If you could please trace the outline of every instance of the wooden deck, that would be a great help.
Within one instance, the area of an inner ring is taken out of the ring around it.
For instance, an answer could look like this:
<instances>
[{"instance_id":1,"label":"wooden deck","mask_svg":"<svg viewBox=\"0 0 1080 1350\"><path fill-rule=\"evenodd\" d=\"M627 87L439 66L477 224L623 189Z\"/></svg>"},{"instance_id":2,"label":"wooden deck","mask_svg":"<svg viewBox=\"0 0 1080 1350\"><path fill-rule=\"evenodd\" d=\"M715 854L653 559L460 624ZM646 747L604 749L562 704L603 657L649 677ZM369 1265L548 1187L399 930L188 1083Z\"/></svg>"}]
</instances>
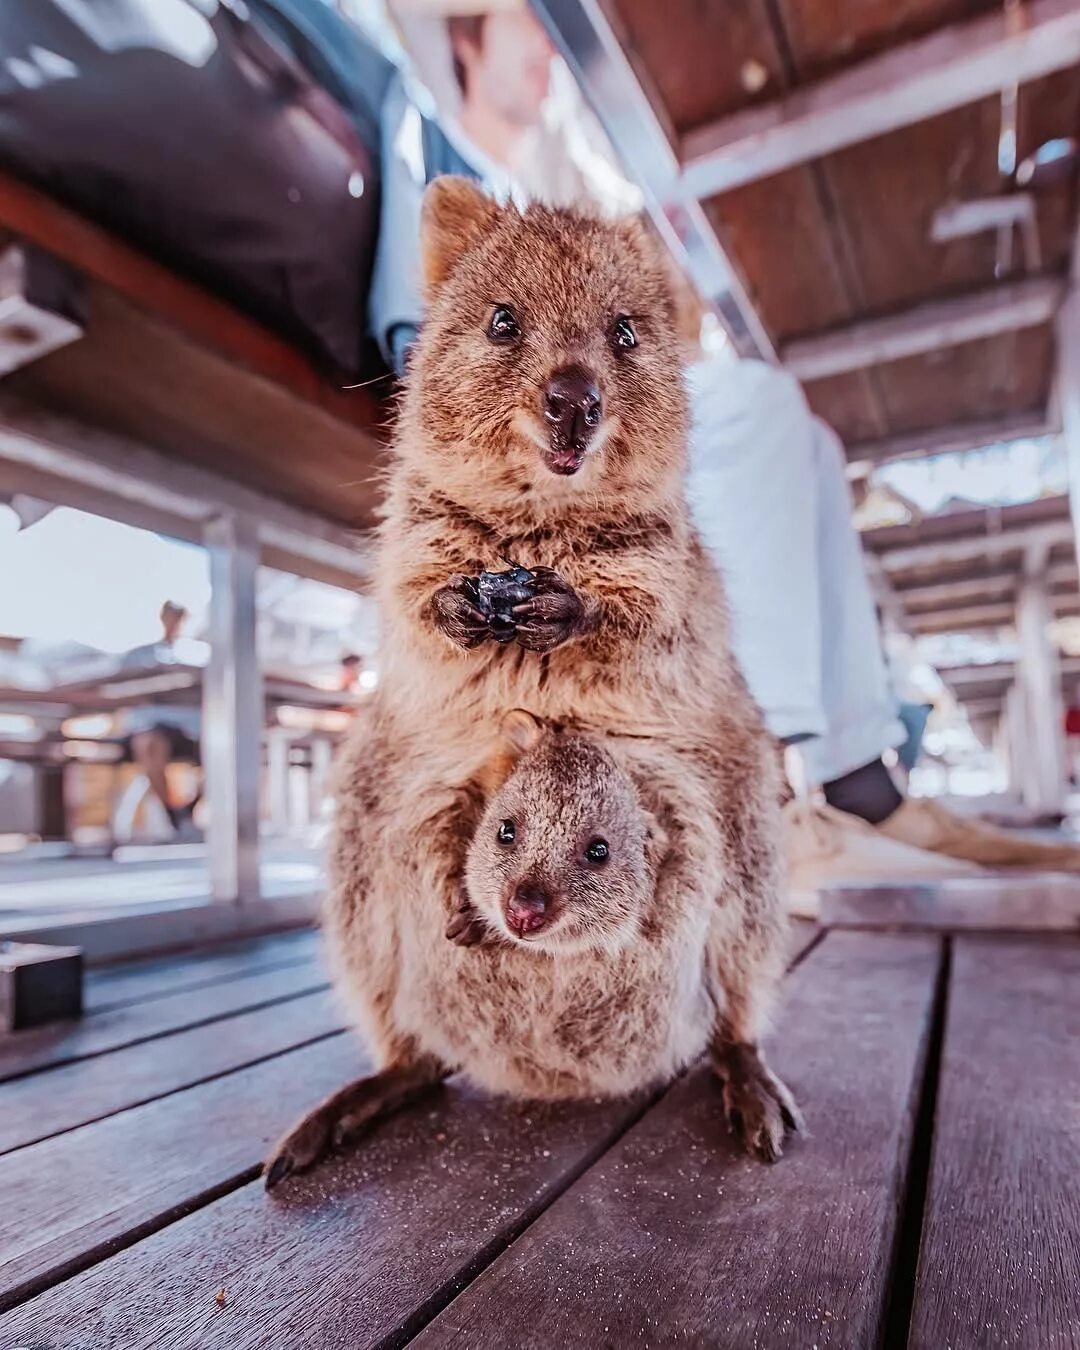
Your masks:
<instances>
[{"instance_id":1,"label":"wooden deck","mask_svg":"<svg viewBox=\"0 0 1080 1350\"><path fill-rule=\"evenodd\" d=\"M268 1196L257 1176L267 1146L298 1112L363 1068L363 1054L328 992L315 934L298 933L207 953L91 973L84 1021L0 1043L0 1349L49 1350L353 1350L404 1345L482 1347L638 1346L827 1347L1080 1347L1080 940L1076 936L801 929L771 1058L803 1102L812 1132L771 1169L742 1158L721 1126L717 1092L704 1069L691 1072L655 1099L553 1108L493 1102L455 1083L380 1129L351 1155Z\"/></svg>"}]
</instances>

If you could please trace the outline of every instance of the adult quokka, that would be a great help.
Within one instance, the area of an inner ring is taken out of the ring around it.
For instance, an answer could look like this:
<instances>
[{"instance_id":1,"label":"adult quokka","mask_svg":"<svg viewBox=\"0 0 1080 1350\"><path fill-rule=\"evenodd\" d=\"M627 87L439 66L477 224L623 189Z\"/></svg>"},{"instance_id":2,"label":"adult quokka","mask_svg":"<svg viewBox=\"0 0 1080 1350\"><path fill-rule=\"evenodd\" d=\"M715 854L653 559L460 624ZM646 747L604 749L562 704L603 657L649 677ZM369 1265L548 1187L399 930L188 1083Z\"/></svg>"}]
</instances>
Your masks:
<instances>
[{"instance_id":1,"label":"adult quokka","mask_svg":"<svg viewBox=\"0 0 1080 1350\"><path fill-rule=\"evenodd\" d=\"M558 998L566 1016L595 1017L596 987L574 969L594 952L540 952L521 934L466 948L445 942L442 931L460 907L467 853L497 780L502 718L514 707L616 747L620 766L643 793L666 842L655 874L654 907L698 917L677 929L708 998L708 1017L680 1007L672 989L670 1031L678 1056L644 1058L622 1092L673 1071L687 1049L711 1051L728 1111L753 1153L774 1159L796 1115L791 1099L757 1051L783 967L777 760L758 711L731 657L721 583L689 520L683 489L687 415L676 305L664 260L640 221L604 222L572 211L498 206L467 180L442 177L429 188L423 210L422 251L428 311L406 384L380 530L377 582L383 629L379 687L342 756L326 923L340 986L352 999L381 1069L322 1104L280 1146L268 1167L268 1181L310 1165L330 1146L453 1070L494 1088L521 1091L520 1082L491 1077L491 1052L468 1033L470 982L497 982L508 999ZM494 643L470 580L504 556L539 571L534 595L514 608L515 641ZM566 1094L617 1090L599 1069L594 1081L566 1082ZM671 930L645 923L633 940L672 942Z\"/></svg>"}]
</instances>

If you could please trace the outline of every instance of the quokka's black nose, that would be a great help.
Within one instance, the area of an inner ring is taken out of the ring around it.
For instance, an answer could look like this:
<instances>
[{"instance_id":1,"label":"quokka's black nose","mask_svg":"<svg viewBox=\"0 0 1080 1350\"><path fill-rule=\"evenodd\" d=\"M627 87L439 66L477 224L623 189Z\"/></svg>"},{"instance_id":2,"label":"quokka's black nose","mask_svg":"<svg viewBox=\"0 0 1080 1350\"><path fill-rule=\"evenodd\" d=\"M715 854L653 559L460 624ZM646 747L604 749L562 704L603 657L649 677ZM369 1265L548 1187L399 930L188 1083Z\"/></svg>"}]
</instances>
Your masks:
<instances>
[{"instance_id":1,"label":"quokka's black nose","mask_svg":"<svg viewBox=\"0 0 1080 1350\"><path fill-rule=\"evenodd\" d=\"M584 451L602 419L603 409L601 393L591 372L581 366L571 365L555 371L544 388L542 399L542 415L549 426L553 449Z\"/></svg>"},{"instance_id":2,"label":"quokka's black nose","mask_svg":"<svg viewBox=\"0 0 1080 1350\"><path fill-rule=\"evenodd\" d=\"M523 882L517 886L507 905L506 914L507 922L512 931L522 937L545 926L548 920L549 897L541 887L528 882Z\"/></svg>"}]
</instances>

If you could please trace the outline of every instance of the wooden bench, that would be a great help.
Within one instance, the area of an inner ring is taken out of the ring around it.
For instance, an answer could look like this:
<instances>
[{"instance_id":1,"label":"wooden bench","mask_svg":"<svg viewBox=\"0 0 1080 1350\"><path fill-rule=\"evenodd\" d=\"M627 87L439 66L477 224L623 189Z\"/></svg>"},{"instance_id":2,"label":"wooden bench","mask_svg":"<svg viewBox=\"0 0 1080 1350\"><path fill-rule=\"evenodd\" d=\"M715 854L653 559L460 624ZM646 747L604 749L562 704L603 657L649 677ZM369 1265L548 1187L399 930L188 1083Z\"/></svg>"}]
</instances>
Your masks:
<instances>
[{"instance_id":1,"label":"wooden bench","mask_svg":"<svg viewBox=\"0 0 1080 1350\"><path fill-rule=\"evenodd\" d=\"M213 471L351 528L370 525L377 496L375 476L386 431L389 379L368 388L341 388L287 342L218 297L10 175L0 171L0 243L28 243L71 267L85 285L88 317L84 336L3 378L4 410L47 427L52 413Z\"/></svg>"},{"instance_id":2,"label":"wooden bench","mask_svg":"<svg viewBox=\"0 0 1080 1350\"><path fill-rule=\"evenodd\" d=\"M313 934L294 934L196 956L91 972L85 1021L23 1035L0 1047L0 1345L75 1350L434 1346L549 1346L914 1347L1080 1346L1080 1130L1080 941L1074 936L824 930L800 928L772 1057L805 1105L811 1131L772 1169L744 1159L725 1132L711 1076L697 1068L660 1094L627 1102L542 1106L492 1101L456 1082L381 1128L352 1153L268 1197L257 1176L267 1146L299 1110L364 1068L364 1054L328 993Z\"/></svg>"}]
</instances>

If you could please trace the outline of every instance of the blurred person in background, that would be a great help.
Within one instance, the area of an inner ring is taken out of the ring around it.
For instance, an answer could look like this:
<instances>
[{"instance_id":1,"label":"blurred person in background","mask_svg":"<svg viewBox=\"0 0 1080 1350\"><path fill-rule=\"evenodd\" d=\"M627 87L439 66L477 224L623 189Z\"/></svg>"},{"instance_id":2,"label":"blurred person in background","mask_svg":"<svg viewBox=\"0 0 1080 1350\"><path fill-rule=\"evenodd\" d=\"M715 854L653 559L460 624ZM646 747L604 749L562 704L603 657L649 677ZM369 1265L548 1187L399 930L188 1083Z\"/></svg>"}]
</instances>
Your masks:
<instances>
[{"instance_id":1,"label":"blurred person in background","mask_svg":"<svg viewBox=\"0 0 1080 1350\"><path fill-rule=\"evenodd\" d=\"M344 693L356 693L360 688L360 677L364 669L363 658L355 653L347 653L341 657L340 672L340 690Z\"/></svg>"},{"instance_id":2,"label":"blurred person in background","mask_svg":"<svg viewBox=\"0 0 1080 1350\"><path fill-rule=\"evenodd\" d=\"M174 834L182 842L202 838L193 821L193 814L200 798L199 792L184 804L173 804L167 775L170 767L176 761L200 765L201 712L200 708L160 703L134 706L118 713L117 725L123 740L125 760L135 765L164 811ZM176 661L175 647L188 616L185 608L167 599L160 610L162 636L157 642L130 649L120 661L121 670L145 669L149 671ZM127 804L127 813L118 809L117 816L134 813L132 802ZM120 834L126 827L120 824Z\"/></svg>"},{"instance_id":3,"label":"blurred person in background","mask_svg":"<svg viewBox=\"0 0 1080 1350\"><path fill-rule=\"evenodd\" d=\"M379 235L369 305L370 325L388 364L400 376L420 322L422 306L418 282L418 242L421 200L425 186L438 174L455 173L477 178L498 198L566 204L588 200L597 208L614 211L634 209L641 197L620 175L602 148L590 115L570 97L568 72L561 68L546 32L523 0L512 0L489 12L470 15L401 17L401 24L419 72L439 108L439 122L423 115L407 74L400 74L391 85L383 106L381 139L382 187ZM574 107L574 117L558 118L552 110L555 92Z\"/></svg>"},{"instance_id":4,"label":"blurred person in background","mask_svg":"<svg viewBox=\"0 0 1080 1350\"><path fill-rule=\"evenodd\" d=\"M814 912L818 888L831 883L938 879L975 873L981 864L1080 870L1080 847L1034 842L952 814L934 802L904 798L883 757L902 748L909 760L915 744L887 674L877 616L853 519L843 448L834 432L810 412L798 382L777 368L720 351L706 357L696 339L689 383L693 416L690 493L701 530L727 578L736 653L774 736L798 748L808 782L825 800L796 799L786 808L791 888L804 912ZM384 201L372 299L373 328L391 365L401 374L420 319L418 236L422 189L438 172L468 172L501 198L626 207L603 173L589 175L570 162L566 145L544 140L543 111L551 84L554 52L536 18L521 4L488 14L423 20L422 74L446 111L442 130L423 119L401 83L389 99L384 124ZM686 305L689 314L702 314L695 298Z\"/></svg>"},{"instance_id":5,"label":"blurred person in background","mask_svg":"<svg viewBox=\"0 0 1080 1350\"><path fill-rule=\"evenodd\" d=\"M705 358L699 350L688 375L693 416L689 492L698 526L725 576L732 618L732 640L741 667L775 737L798 750L808 784L825 799L795 798L786 809L789 879L794 902L801 912L813 914L818 889L829 884L933 879L964 875L981 866L1080 871L1080 846L1025 838L976 819L958 816L933 800L906 798L884 761L889 751L904 752L909 770L925 718L906 719L885 662L879 625L854 518L843 447L832 429L811 413L798 381L781 369L721 352Z\"/></svg>"}]
</instances>

